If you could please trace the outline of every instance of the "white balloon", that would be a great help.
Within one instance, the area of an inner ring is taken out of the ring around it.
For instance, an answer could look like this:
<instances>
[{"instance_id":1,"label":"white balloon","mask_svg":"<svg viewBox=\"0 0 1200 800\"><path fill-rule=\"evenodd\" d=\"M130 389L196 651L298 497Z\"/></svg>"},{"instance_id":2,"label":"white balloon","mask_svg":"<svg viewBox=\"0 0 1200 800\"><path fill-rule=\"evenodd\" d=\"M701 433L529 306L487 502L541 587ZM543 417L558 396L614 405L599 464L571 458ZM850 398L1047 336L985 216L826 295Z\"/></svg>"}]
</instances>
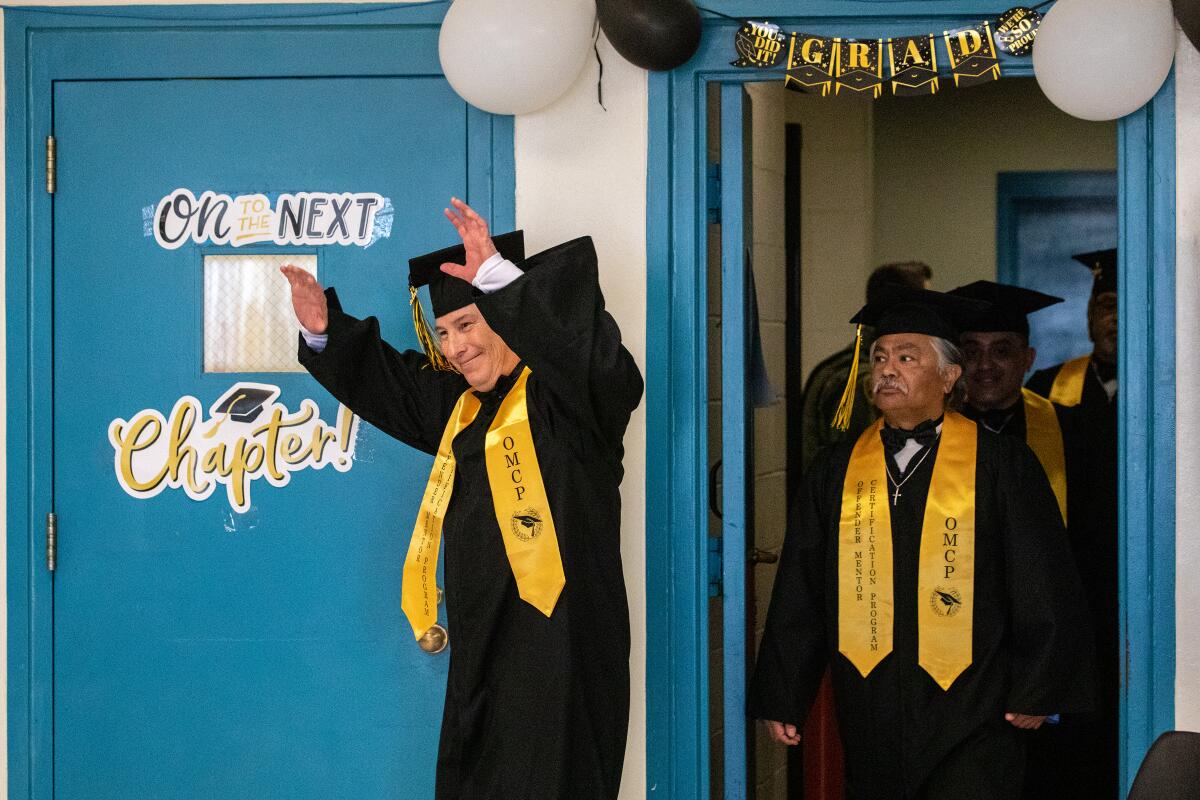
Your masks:
<instances>
[{"instance_id":1,"label":"white balloon","mask_svg":"<svg viewBox=\"0 0 1200 800\"><path fill-rule=\"evenodd\" d=\"M444 74L454 90L470 104L494 114L523 114L545 107L565 93L578 76L591 50L595 11L594 0L454 0L446 14L439 34L439 56Z\"/></svg>"},{"instance_id":2,"label":"white balloon","mask_svg":"<svg viewBox=\"0 0 1200 800\"><path fill-rule=\"evenodd\" d=\"M1170 71L1176 41L1171 0L1059 0L1046 14L1033 44L1033 67L1038 84L1050 101L1067 113L1086 120L1109 120L1124 116L1138 109L1155 95Z\"/></svg>"}]
</instances>

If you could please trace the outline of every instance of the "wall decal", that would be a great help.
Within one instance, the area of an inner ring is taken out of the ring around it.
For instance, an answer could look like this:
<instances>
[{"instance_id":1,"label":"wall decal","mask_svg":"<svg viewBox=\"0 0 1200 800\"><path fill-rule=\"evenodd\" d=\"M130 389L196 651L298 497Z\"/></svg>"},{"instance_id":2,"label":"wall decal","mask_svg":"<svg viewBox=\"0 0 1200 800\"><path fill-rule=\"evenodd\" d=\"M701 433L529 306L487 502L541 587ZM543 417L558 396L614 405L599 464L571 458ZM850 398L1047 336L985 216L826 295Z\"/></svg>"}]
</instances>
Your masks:
<instances>
[{"instance_id":1,"label":"wall decal","mask_svg":"<svg viewBox=\"0 0 1200 800\"><path fill-rule=\"evenodd\" d=\"M154 409L145 409L127 419L113 419L107 433L114 452L114 469L121 488L135 499L152 498L167 488L182 489L192 500L203 501L213 494L218 484L224 485L230 506L239 514L249 510L251 483L261 478L277 488L288 484L292 473L306 468L319 469L329 465L341 473L352 468L359 421L344 405L339 407L336 421L332 425L320 420L318 406L312 399L304 399L295 413L276 401L281 390L274 385L238 382L209 407L207 418L199 400L191 396L181 397L167 416Z\"/></svg>"},{"instance_id":2,"label":"wall decal","mask_svg":"<svg viewBox=\"0 0 1200 800\"><path fill-rule=\"evenodd\" d=\"M149 214L143 209L143 232L154 237L162 248L176 249L189 242L237 246L266 243L281 245L353 245L368 247L381 237L390 236L393 209L389 199L373 192L343 193L309 192L283 193L270 197L264 194L232 196L204 190L198 197L189 189L177 188L160 200Z\"/></svg>"}]
</instances>

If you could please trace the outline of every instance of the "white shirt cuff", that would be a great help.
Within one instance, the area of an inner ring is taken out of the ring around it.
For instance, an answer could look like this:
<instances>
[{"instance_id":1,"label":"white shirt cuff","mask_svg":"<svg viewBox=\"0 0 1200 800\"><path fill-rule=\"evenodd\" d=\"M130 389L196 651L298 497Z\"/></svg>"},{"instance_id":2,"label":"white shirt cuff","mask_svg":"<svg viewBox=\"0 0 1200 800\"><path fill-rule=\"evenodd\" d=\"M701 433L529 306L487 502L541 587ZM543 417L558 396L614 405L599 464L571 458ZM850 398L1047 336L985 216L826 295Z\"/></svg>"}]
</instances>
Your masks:
<instances>
[{"instance_id":1,"label":"white shirt cuff","mask_svg":"<svg viewBox=\"0 0 1200 800\"><path fill-rule=\"evenodd\" d=\"M486 294L491 294L503 288L523 274L521 270L498 252L487 259L480 267L472 283L477 288Z\"/></svg>"},{"instance_id":2,"label":"white shirt cuff","mask_svg":"<svg viewBox=\"0 0 1200 800\"><path fill-rule=\"evenodd\" d=\"M318 334L310 332L300 324L300 332L308 347L315 352L320 353L325 349L328 339L328 334Z\"/></svg>"}]
</instances>

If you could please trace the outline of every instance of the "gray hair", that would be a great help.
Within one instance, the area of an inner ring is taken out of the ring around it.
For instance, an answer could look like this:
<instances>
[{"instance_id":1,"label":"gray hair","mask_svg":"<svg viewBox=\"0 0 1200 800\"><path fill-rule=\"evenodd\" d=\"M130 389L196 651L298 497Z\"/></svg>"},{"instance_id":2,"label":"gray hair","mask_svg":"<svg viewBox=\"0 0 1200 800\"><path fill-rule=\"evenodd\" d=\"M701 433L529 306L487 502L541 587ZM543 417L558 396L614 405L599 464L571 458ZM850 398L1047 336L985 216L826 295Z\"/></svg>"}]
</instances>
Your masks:
<instances>
[{"instance_id":1,"label":"gray hair","mask_svg":"<svg viewBox=\"0 0 1200 800\"><path fill-rule=\"evenodd\" d=\"M947 396L946 405L949 410L961 410L965 403L967 391L965 373L965 360L962 350L953 342L943 338L930 335L930 341L937 358L937 366L940 376L945 377L950 366L958 366L961 371L958 379ZM873 363L876 342L872 342L869 351L870 358ZM867 394L870 400L871 394L868 388ZM869 387L869 379L865 385Z\"/></svg>"},{"instance_id":2,"label":"gray hair","mask_svg":"<svg viewBox=\"0 0 1200 800\"><path fill-rule=\"evenodd\" d=\"M945 377L950 366L958 366L961 371L960 376L951 389L947 401L947 407L952 410L959 410L964 405L967 390L965 375L964 356L962 351L954 342L940 337L931 337L931 342L934 350L937 355L939 373Z\"/></svg>"}]
</instances>

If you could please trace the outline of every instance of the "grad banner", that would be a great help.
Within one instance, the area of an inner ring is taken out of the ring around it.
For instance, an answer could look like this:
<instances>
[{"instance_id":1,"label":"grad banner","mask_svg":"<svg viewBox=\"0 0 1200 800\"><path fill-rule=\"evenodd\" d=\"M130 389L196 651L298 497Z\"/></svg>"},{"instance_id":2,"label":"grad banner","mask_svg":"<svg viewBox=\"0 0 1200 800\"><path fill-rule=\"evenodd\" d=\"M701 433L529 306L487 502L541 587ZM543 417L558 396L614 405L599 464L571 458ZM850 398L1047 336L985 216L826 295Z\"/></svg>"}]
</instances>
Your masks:
<instances>
[{"instance_id":1,"label":"grad banner","mask_svg":"<svg viewBox=\"0 0 1200 800\"><path fill-rule=\"evenodd\" d=\"M965 87L998 80L1001 74L994 40L992 35L990 23L985 21L977 25L944 32L951 67L956 86Z\"/></svg>"},{"instance_id":2,"label":"grad banner","mask_svg":"<svg viewBox=\"0 0 1200 800\"><path fill-rule=\"evenodd\" d=\"M870 92L873 98L878 98L883 91L882 40L870 40L836 39L837 59L837 74L835 84L835 95L844 89L861 93Z\"/></svg>"},{"instance_id":3,"label":"grad banner","mask_svg":"<svg viewBox=\"0 0 1200 800\"><path fill-rule=\"evenodd\" d=\"M939 90L939 79L937 69L935 38L931 33L920 36L892 38L888 42L888 52L892 91L894 95L903 96L934 94Z\"/></svg>"},{"instance_id":4,"label":"grad banner","mask_svg":"<svg viewBox=\"0 0 1200 800\"><path fill-rule=\"evenodd\" d=\"M956 87L967 87L995 81L1001 78L1000 51L1012 56L1029 56L1042 18L1035 8L1017 6L1006 11L997 18L942 32L869 40L783 31L773 23L744 21L734 34L734 45L738 58L730 63L734 67L768 69L785 65L784 88L826 96L841 94L843 90L879 98L889 85L894 96L934 95L940 87L938 46L945 47L945 57ZM786 41L786 62L782 58Z\"/></svg>"},{"instance_id":5,"label":"grad banner","mask_svg":"<svg viewBox=\"0 0 1200 800\"><path fill-rule=\"evenodd\" d=\"M774 67L780 61L787 38L778 25L766 22L747 22L735 33L735 45L739 58L730 64L736 67L746 67L769 68Z\"/></svg>"},{"instance_id":6,"label":"grad banner","mask_svg":"<svg viewBox=\"0 0 1200 800\"><path fill-rule=\"evenodd\" d=\"M785 80L785 88L797 91L819 93L823 96L829 95L837 71L837 59L839 50L836 39L830 37L814 36L801 33L792 33L790 40L789 52Z\"/></svg>"}]
</instances>

